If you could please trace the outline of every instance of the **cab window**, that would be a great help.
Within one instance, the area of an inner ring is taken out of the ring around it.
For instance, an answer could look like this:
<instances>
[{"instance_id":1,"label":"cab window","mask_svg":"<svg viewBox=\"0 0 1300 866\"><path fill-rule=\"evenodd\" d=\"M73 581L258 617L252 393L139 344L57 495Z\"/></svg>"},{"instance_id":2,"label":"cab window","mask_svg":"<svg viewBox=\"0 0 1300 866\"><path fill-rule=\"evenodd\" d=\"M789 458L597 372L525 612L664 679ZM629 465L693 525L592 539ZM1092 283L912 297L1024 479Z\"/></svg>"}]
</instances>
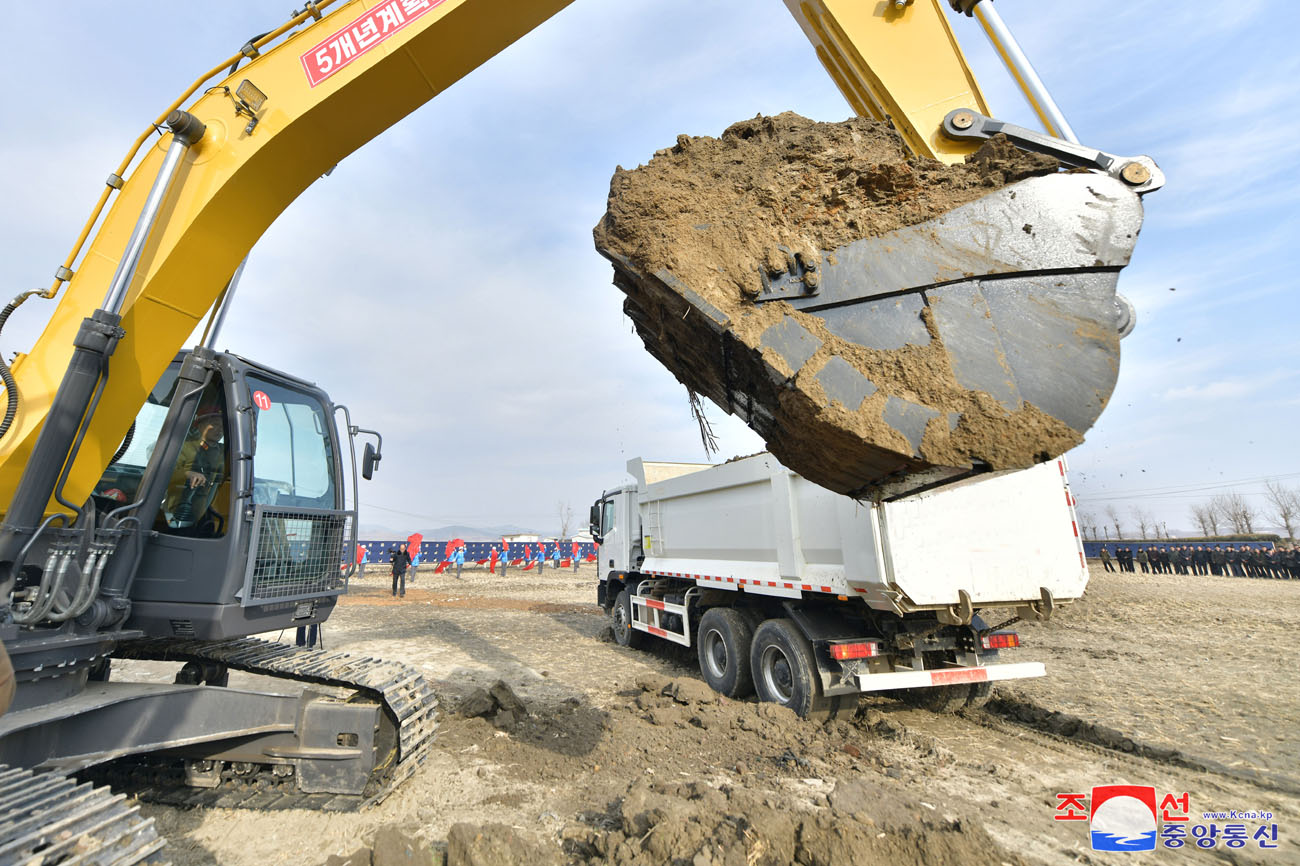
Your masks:
<instances>
[{"instance_id":1,"label":"cab window","mask_svg":"<svg viewBox=\"0 0 1300 866\"><path fill-rule=\"evenodd\" d=\"M329 431L330 417L316 397L284 384L249 375L247 379L254 416L254 503L274 506L331 509L336 507L335 459Z\"/></svg>"},{"instance_id":2,"label":"cab window","mask_svg":"<svg viewBox=\"0 0 1300 866\"><path fill-rule=\"evenodd\" d=\"M603 511L601 523L601 531L602 537L606 535L614 528L615 512L615 504L613 500L608 500L603 503Z\"/></svg>"},{"instance_id":3,"label":"cab window","mask_svg":"<svg viewBox=\"0 0 1300 866\"><path fill-rule=\"evenodd\" d=\"M177 458L172 467L162 506L155 521L155 529L163 533L209 538L221 537L225 534L229 512L230 492L226 402L221 380L214 377L205 387L189 420Z\"/></svg>"}]
</instances>

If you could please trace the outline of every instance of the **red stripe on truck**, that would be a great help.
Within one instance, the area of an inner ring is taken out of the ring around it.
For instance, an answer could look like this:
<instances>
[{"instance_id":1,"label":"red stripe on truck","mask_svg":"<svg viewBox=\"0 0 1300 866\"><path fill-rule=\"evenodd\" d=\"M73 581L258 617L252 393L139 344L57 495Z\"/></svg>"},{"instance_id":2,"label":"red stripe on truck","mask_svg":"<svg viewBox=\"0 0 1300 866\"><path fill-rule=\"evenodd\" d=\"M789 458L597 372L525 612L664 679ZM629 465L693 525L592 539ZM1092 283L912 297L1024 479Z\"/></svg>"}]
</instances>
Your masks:
<instances>
[{"instance_id":1,"label":"red stripe on truck","mask_svg":"<svg viewBox=\"0 0 1300 866\"><path fill-rule=\"evenodd\" d=\"M963 669L947 671L932 671L931 676L932 685L944 685L987 681L988 677L987 668L975 668L973 669Z\"/></svg>"},{"instance_id":2,"label":"red stripe on truck","mask_svg":"<svg viewBox=\"0 0 1300 866\"><path fill-rule=\"evenodd\" d=\"M647 626L648 632L654 635L662 637L666 637L668 633L664 630L656 627L651 626Z\"/></svg>"},{"instance_id":3,"label":"red stripe on truck","mask_svg":"<svg viewBox=\"0 0 1300 866\"><path fill-rule=\"evenodd\" d=\"M647 599L645 602L646 606L660 610L665 610L664 602L652 599Z\"/></svg>"}]
</instances>

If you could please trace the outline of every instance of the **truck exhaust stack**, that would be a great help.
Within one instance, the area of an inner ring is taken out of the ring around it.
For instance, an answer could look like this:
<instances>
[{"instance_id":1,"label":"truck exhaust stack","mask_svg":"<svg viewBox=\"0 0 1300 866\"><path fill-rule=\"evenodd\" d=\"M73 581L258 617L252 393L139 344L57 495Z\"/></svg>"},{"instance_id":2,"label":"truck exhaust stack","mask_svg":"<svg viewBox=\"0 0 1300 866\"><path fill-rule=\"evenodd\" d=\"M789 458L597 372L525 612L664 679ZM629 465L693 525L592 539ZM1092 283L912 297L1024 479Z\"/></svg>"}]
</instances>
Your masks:
<instances>
[{"instance_id":1,"label":"truck exhaust stack","mask_svg":"<svg viewBox=\"0 0 1300 866\"><path fill-rule=\"evenodd\" d=\"M1141 199L1119 180L1093 172L1061 172L1056 161L993 139L960 166L910 156L892 128L863 118L820 124L789 113L734 124L718 139L681 137L644 167L614 174L607 212L594 231L597 249L615 265L614 283L627 295L624 307L648 350L685 385L747 421L783 464L826 488L851 496L890 499L985 472L1021 469L1052 458L1079 444L1106 405L1118 375L1120 337L1132 324L1115 291L1118 273L1128 262L1142 222Z\"/></svg>"}]
</instances>

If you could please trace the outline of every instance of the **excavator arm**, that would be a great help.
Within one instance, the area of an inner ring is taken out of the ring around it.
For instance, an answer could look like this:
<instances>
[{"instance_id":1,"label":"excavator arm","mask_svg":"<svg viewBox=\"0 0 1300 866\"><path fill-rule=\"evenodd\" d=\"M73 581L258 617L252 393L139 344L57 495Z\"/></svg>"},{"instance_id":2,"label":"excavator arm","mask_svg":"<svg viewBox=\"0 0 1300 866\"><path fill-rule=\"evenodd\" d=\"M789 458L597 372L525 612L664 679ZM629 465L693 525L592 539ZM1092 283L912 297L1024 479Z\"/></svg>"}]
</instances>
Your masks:
<instances>
[{"instance_id":1,"label":"excavator arm","mask_svg":"<svg viewBox=\"0 0 1300 866\"><path fill-rule=\"evenodd\" d=\"M158 217L120 291L122 337L114 350L112 370L61 491L67 501L83 503L120 443L145 395L221 294L238 265L267 227L303 190L342 159L568 5L569 0L358 0L346 3L318 2L201 76L189 92L200 94L186 108L204 130L182 155L174 178L158 205ZM942 115L953 106L986 106L936 0L905 5L826 0L810 3L786 2L855 112L894 119L914 153L956 162L977 146L940 135ZM0 509L9 504L72 356L74 339L83 319L103 304L175 138L162 127L168 114L184 104L184 95L135 143L143 152L128 172L136 148L109 178L95 212L46 297L67 282L55 313L30 353L12 364L18 399L16 416L0 441ZM98 213L115 190L116 199L91 243L81 248Z\"/></svg>"}]
</instances>

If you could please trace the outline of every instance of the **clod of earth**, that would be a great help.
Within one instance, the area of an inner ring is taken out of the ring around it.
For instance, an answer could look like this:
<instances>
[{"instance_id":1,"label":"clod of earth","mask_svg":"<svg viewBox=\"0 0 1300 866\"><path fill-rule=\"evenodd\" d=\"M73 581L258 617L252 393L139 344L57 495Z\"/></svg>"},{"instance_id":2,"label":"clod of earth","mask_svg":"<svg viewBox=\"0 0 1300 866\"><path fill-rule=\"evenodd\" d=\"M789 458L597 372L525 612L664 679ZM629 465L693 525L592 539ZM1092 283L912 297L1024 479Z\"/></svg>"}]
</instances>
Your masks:
<instances>
[{"instance_id":1,"label":"clod of earth","mask_svg":"<svg viewBox=\"0 0 1300 866\"><path fill-rule=\"evenodd\" d=\"M476 688L462 700L457 709L457 713L465 718L484 717L491 717L496 726L504 730L512 730L517 723L528 715L528 710L525 704L504 681L498 680L488 689Z\"/></svg>"},{"instance_id":2,"label":"clod of earth","mask_svg":"<svg viewBox=\"0 0 1300 866\"><path fill-rule=\"evenodd\" d=\"M735 123L718 138L679 136L677 143L634 171L617 170L611 182L607 212L594 230L596 248L615 265L614 284L626 294L624 308L648 350L689 388L748 421L782 463L817 483L841 493L861 494L879 481L936 467L963 471L976 464L1004 470L1027 467L1079 444L1082 432L1025 401L1015 405L961 384L928 302L918 293L898 297L887 310L873 306L863 323L829 327L827 318L763 296L775 282L802 282L793 291L813 292L819 284L819 266L836 265L831 250L935 219L1012 182L1057 171L1055 160L1022 152L1004 140L989 142L964 164L951 166L909 155L893 128L864 118L822 124L787 113ZM1099 340L1118 346L1118 336L1100 333ZM850 329L871 338L845 338Z\"/></svg>"}]
</instances>

